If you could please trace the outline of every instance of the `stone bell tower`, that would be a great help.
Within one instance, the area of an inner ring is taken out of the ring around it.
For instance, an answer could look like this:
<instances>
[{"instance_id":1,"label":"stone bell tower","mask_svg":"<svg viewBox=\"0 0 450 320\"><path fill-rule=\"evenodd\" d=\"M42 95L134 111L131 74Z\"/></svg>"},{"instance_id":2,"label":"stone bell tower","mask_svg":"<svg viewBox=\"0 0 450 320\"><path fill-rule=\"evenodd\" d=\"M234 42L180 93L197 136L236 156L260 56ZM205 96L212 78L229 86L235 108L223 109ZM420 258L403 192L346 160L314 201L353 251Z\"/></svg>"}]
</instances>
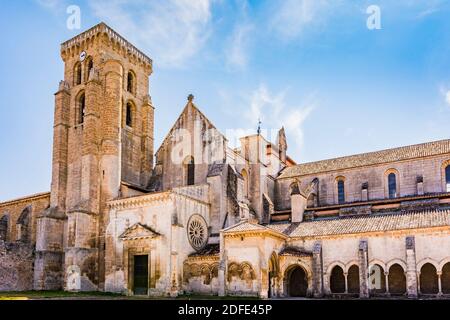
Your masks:
<instances>
[{"instance_id":1,"label":"stone bell tower","mask_svg":"<svg viewBox=\"0 0 450 320\"><path fill-rule=\"evenodd\" d=\"M55 105L51 205L38 219L37 256L35 271L35 289L99 290L103 288L105 270L104 251L105 245L104 234L109 222L106 205L108 200L119 198L122 183L143 189L149 181L153 164L153 131L154 111L149 94L149 77L152 72L152 60L102 22L61 45L61 56L65 65L64 77L55 96Z\"/></svg>"}]
</instances>

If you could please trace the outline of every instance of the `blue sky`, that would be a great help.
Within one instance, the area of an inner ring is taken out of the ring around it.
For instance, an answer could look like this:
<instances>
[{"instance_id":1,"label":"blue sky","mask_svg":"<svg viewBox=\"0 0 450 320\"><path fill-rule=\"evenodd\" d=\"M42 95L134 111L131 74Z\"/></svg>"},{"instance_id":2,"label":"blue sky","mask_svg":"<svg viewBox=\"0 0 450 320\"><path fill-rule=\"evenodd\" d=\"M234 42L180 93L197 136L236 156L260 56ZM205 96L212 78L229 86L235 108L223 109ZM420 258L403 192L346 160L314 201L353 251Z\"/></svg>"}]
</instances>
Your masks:
<instances>
[{"instance_id":1,"label":"blue sky","mask_svg":"<svg viewBox=\"0 0 450 320\"><path fill-rule=\"evenodd\" d=\"M187 94L194 93L197 105L223 133L238 129L254 133L260 116L263 129L272 130L285 125L289 144L288 152L298 163L447 138L450 134L450 1L429 0L365 1L287 0L283 1L167 0L88 0L84 1L29 0L3 2L0 14L0 26L2 41L0 65L3 75L0 79L0 148L0 201L49 189L51 177L53 95L63 75L63 65L59 55L59 44L101 21L105 22L155 60L150 90L156 110L155 149L185 105ZM366 25L368 5L378 5L381 11L381 30L369 30ZM66 25L68 17L66 10L69 5L78 5L81 10L81 30L69 30Z\"/></svg>"}]
</instances>

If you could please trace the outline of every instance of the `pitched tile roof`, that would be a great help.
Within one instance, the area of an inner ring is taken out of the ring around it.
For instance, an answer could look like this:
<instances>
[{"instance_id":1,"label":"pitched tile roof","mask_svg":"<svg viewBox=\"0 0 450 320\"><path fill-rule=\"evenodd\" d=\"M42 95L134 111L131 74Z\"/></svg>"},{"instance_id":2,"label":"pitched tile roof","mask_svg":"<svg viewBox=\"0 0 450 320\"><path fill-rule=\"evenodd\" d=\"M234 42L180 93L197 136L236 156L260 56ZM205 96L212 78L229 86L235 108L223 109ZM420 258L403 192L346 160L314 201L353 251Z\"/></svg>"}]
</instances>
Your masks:
<instances>
[{"instance_id":1,"label":"pitched tile roof","mask_svg":"<svg viewBox=\"0 0 450 320\"><path fill-rule=\"evenodd\" d=\"M346 217L326 219L289 224L290 223L278 224L272 224L267 226L292 237L307 237L336 235L351 234L371 232L388 231L414 229L446 226L450 226L450 209L444 210L431 210L376 214Z\"/></svg>"},{"instance_id":2,"label":"pitched tile roof","mask_svg":"<svg viewBox=\"0 0 450 320\"><path fill-rule=\"evenodd\" d=\"M235 225L227 228L222 231L226 233L245 231L249 231L266 230L267 228L261 225L253 223L246 221L242 221Z\"/></svg>"},{"instance_id":3,"label":"pitched tile roof","mask_svg":"<svg viewBox=\"0 0 450 320\"><path fill-rule=\"evenodd\" d=\"M308 256L312 256L312 252L304 250L305 249L294 247L285 247L280 251L279 255L295 256L302 257Z\"/></svg>"},{"instance_id":4,"label":"pitched tile roof","mask_svg":"<svg viewBox=\"0 0 450 320\"><path fill-rule=\"evenodd\" d=\"M188 256L191 257L198 257L205 256L218 255L220 252L220 245L218 244L207 244L204 248L199 251L193 253Z\"/></svg>"},{"instance_id":5,"label":"pitched tile roof","mask_svg":"<svg viewBox=\"0 0 450 320\"><path fill-rule=\"evenodd\" d=\"M450 153L450 139L431 142L378 151L342 157L314 162L299 164L295 166L287 167L281 172L280 178L285 178L303 175L315 174L317 173L365 166L392 162L443 154Z\"/></svg>"},{"instance_id":6,"label":"pitched tile roof","mask_svg":"<svg viewBox=\"0 0 450 320\"><path fill-rule=\"evenodd\" d=\"M258 223L251 220L244 220L232 226L222 230L222 232L227 233L233 233L257 231L267 231L273 234L274 233L282 237L287 237L284 233L277 230L268 226L264 226L259 224Z\"/></svg>"}]
</instances>

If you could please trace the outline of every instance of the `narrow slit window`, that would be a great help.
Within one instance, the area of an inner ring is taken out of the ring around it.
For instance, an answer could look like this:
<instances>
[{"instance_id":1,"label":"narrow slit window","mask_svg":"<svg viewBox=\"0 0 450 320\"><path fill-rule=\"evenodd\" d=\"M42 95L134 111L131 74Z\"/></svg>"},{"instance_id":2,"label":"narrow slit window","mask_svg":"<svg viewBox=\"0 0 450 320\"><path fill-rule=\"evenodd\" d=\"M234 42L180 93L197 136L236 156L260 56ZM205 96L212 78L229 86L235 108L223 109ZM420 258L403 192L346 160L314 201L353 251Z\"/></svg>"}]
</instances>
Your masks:
<instances>
[{"instance_id":1,"label":"narrow slit window","mask_svg":"<svg viewBox=\"0 0 450 320\"><path fill-rule=\"evenodd\" d=\"M341 204L345 203L345 185L344 180L339 180L337 184L338 190L338 203Z\"/></svg>"},{"instance_id":2,"label":"narrow slit window","mask_svg":"<svg viewBox=\"0 0 450 320\"><path fill-rule=\"evenodd\" d=\"M449 165L445 168L446 184L446 192L450 192L450 165Z\"/></svg>"},{"instance_id":3,"label":"narrow slit window","mask_svg":"<svg viewBox=\"0 0 450 320\"><path fill-rule=\"evenodd\" d=\"M75 65L74 72L74 81L75 85L80 85L82 80L82 74L81 65L82 64L78 63Z\"/></svg>"},{"instance_id":4,"label":"narrow slit window","mask_svg":"<svg viewBox=\"0 0 450 320\"><path fill-rule=\"evenodd\" d=\"M86 79L89 80L90 75L91 71L94 67L93 60L93 59L91 58L88 60L87 67Z\"/></svg>"},{"instance_id":5,"label":"narrow slit window","mask_svg":"<svg viewBox=\"0 0 450 320\"><path fill-rule=\"evenodd\" d=\"M133 123L132 118L132 107L131 103L127 103L126 110L126 124L128 127L132 127Z\"/></svg>"},{"instance_id":6,"label":"narrow slit window","mask_svg":"<svg viewBox=\"0 0 450 320\"><path fill-rule=\"evenodd\" d=\"M79 109L78 120L78 124L82 124L84 123L85 111L85 95L84 93L80 96L79 101Z\"/></svg>"},{"instance_id":7,"label":"narrow slit window","mask_svg":"<svg viewBox=\"0 0 450 320\"><path fill-rule=\"evenodd\" d=\"M135 78L134 74L130 71L129 73L128 71L127 82L127 91L131 93L133 93L135 89Z\"/></svg>"},{"instance_id":8,"label":"narrow slit window","mask_svg":"<svg viewBox=\"0 0 450 320\"><path fill-rule=\"evenodd\" d=\"M388 176L388 182L389 198L396 198L397 196L397 186L396 177L395 173L390 173Z\"/></svg>"},{"instance_id":9,"label":"narrow slit window","mask_svg":"<svg viewBox=\"0 0 450 320\"><path fill-rule=\"evenodd\" d=\"M190 159L187 165L187 185L194 185L195 183L195 169L194 158L190 158Z\"/></svg>"}]
</instances>

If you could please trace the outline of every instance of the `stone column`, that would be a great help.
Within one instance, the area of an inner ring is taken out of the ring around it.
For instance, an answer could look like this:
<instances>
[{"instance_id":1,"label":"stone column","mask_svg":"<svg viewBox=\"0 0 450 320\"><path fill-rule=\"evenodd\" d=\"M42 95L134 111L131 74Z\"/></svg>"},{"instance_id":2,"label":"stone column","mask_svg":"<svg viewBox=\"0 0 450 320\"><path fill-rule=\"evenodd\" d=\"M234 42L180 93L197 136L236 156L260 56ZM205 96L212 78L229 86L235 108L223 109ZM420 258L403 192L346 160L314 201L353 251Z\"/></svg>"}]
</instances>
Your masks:
<instances>
[{"instance_id":1,"label":"stone column","mask_svg":"<svg viewBox=\"0 0 450 320\"><path fill-rule=\"evenodd\" d=\"M346 272L344 272L345 285L345 289L344 293L347 294L348 292L348 273Z\"/></svg>"},{"instance_id":2,"label":"stone column","mask_svg":"<svg viewBox=\"0 0 450 320\"><path fill-rule=\"evenodd\" d=\"M313 297L318 298L323 297L323 267L322 250L322 246L320 242L316 242L314 245L313 252L313 266L312 270L313 274L312 273L313 287Z\"/></svg>"},{"instance_id":3,"label":"stone column","mask_svg":"<svg viewBox=\"0 0 450 320\"><path fill-rule=\"evenodd\" d=\"M267 269L261 269L261 274L260 279L261 283L260 284L260 288L259 297L263 299L267 299L268 297L268 289L269 291L268 282L268 274Z\"/></svg>"},{"instance_id":4,"label":"stone column","mask_svg":"<svg viewBox=\"0 0 450 320\"><path fill-rule=\"evenodd\" d=\"M369 282L368 271L369 273L368 266L368 244L367 240L360 240L359 244L358 253L359 269L360 291L360 298L368 298L369 296Z\"/></svg>"},{"instance_id":5,"label":"stone column","mask_svg":"<svg viewBox=\"0 0 450 320\"><path fill-rule=\"evenodd\" d=\"M418 287L417 270L416 265L415 244L415 240L414 236L407 236L406 239L406 262L407 266L406 275L407 290L407 294L409 298L416 298L418 295Z\"/></svg>"},{"instance_id":6,"label":"stone column","mask_svg":"<svg viewBox=\"0 0 450 320\"><path fill-rule=\"evenodd\" d=\"M389 283L388 278L389 272L387 271L384 272L385 278L385 291L386 295L387 295L391 294L389 292Z\"/></svg>"},{"instance_id":7,"label":"stone column","mask_svg":"<svg viewBox=\"0 0 450 320\"><path fill-rule=\"evenodd\" d=\"M264 254L264 252L260 247L259 250L259 260L260 278L259 276L260 281L259 288L260 288L259 293L260 298L265 299L267 299L269 295L268 296L269 287L271 283L269 285L269 279L268 264Z\"/></svg>"},{"instance_id":8,"label":"stone column","mask_svg":"<svg viewBox=\"0 0 450 320\"><path fill-rule=\"evenodd\" d=\"M438 287L439 291L438 292L438 296L439 296L443 295L442 290L442 285L441 278L442 272L440 271L437 272L438 278Z\"/></svg>"},{"instance_id":9,"label":"stone column","mask_svg":"<svg viewBox=\"0 0 450 320\"><path fill-rule=\"evenodd\" d=\"M221 231L220 236L220 258L218 274L218 280L219 284L218 295L222 297L226 295L226 275L227 269L226 271L227 260L227 256L225 248L224 239L223 233Z\"/></svg>"}]
</instances>

